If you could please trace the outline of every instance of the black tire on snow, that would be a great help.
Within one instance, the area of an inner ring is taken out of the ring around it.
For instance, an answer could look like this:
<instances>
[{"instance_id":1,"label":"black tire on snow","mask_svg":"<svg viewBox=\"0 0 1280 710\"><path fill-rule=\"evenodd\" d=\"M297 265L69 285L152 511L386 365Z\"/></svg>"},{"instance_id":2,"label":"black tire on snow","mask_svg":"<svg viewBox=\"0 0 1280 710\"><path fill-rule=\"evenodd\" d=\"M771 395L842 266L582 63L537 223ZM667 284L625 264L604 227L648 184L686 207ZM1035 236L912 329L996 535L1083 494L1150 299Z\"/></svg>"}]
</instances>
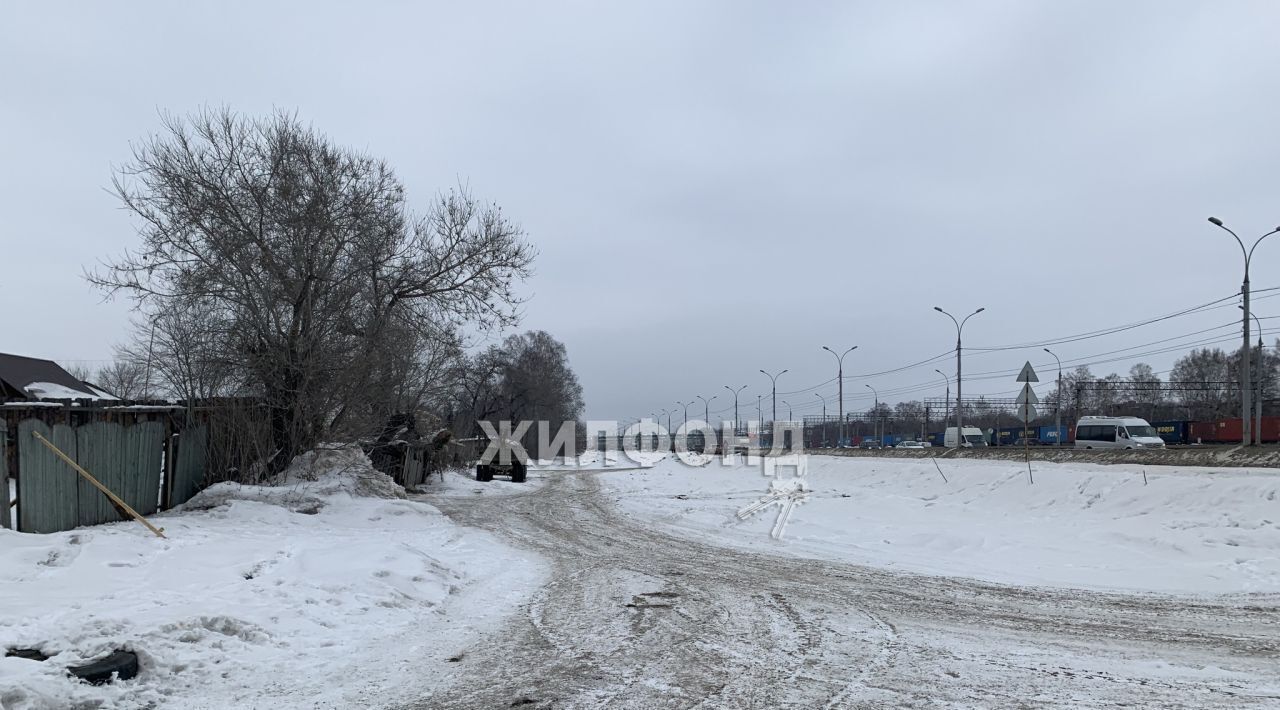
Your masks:
<instances>
[{"instance_id":1,"label":"black tire on snow","mask_svg":"<svg viewBox=\"0 0 1280 710\"><path fill-rule=\"evenodd\" d=\"M84 665L71 667L67 669L70 674L86 682L96 685L108 683L114 679L113 675L118 674L118 680L124 680L131 679L137 675L139 669L137 655L133 652L118 650L104 658Z\"/></svg>"},{"instance_id":2,"label":"black tire on snow","mask_svg":"<svg viewBox=\"0 0 1280 710\"><path fill-rule=\"evenodd\" d=\"M511 480L513 482L525 482L526 480L527 469L525 464L520 461L512 461Z\"/></svg>"},{"instance_id":3,"label":"black tire on snow","mask_svg":"<svg viewBox=\"0 0 1280 710\"><path fill-rule=\"evenodd\" d=\"M486 464L478 464L476 471L476 480L482 482L487 482L492 480L493 476L492 468Z\"/></svg>"}]
</instances>

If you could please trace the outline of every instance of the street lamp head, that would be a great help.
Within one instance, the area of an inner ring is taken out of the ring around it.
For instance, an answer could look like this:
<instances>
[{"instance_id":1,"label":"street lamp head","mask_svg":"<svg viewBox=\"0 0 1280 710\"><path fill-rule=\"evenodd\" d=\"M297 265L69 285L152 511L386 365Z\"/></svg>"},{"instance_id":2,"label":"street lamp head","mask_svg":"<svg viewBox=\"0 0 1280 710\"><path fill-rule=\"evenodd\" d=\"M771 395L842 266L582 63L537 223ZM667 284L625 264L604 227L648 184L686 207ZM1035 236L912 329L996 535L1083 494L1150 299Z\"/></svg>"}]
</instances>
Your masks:
<instances>
[{"instance_id":1,"label":"street lamp head","mask_svg":"<svg viewBox=\"0 0 1280 710\"><path fill-rule=\"evenodd\" d=\"M821 346L822 348L823 349L834 353L834 351L829 348L830 347L823 345L825 346Z\"/></svg>"},{"instance_id":2,"label":"street lamp head","mask_svg":"<svg viewBox=\"0 0 1280 710\"><path fill-rule=\"evenodd\" d=\"M765 375L768 376L768 373L762 369L758 370L763 374L767 374Z\"/></svg>"},{"instance_id":3,"label":"street lamp head","mask_svg":"<svg viewBox=\"0 0 1280 710\"><path fill-rule=\"evenodd\" d=\"M973 313L976 314L983 312L985 309L985 307L980 307Z\"/></svg>"},{"instance_id":4,"label":"street lamp head","mask_svg":"<svg viewBox=\"0 0 1280 710\"><path fill-rule=\"evenodd\" d=\"M1050 349L1046 347L1047 348L1043 348L1044 351L1048 353L1052 354L1052 350L1051 352Z\"/></svg>"},{"instance_id":5,"label":"street lamp head","mask_svg":"<svg viewBox=\"0 0 1280 710\"><path fill-rule=\"evenodd\" d=\"M1218 218L1210 216L1212 217L1208 217L1208 221L1213 224L1220 227L1224 226L1223 222Z\"/></svg>"},{"instance_id":6,"label":"street lamp head","mask_svg":"<svg viewBox=\"0 0 1280 710\"><path fill-rule=\"evenodd\" d=\"M783 369L779 374L779 376L788 372L790 371L787 369Z\"/></svg>"},{"instance_id":7,"label":"street lamp head","mask_svg":"<svg viewBox=\"0 0 1280 710\"><path fill-rule=\"evenodd\" d=\"M941 312L945 312L940 307L934 306L936 307L933 307L935 311Z\"/></svg>"}]
</instances>

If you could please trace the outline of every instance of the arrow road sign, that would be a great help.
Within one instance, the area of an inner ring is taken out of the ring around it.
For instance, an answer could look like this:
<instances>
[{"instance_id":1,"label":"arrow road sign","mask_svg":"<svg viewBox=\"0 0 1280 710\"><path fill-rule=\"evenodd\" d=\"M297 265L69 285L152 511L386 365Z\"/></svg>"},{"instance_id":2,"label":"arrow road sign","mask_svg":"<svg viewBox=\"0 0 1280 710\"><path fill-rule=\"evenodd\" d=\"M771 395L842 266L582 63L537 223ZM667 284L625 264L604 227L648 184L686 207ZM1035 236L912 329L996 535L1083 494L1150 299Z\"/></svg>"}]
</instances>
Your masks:
<instances>
[{"instance_id":1,"label":"arrow road sign","mask_svg":"<svg viewBox=\"0 0 1280 710\"><path fill-rule=\"evenodd\" d=\"M1026 383L1015 401L1016 404L1028 404L1035 405L1039 403L1038 397L1028 382Z\"/></svg>"},{"instance_id":2,"label":"arrow road sign","mask_svg":"<svg viewBox=\"0 0 1280 710\"><path fill-rule=\"evenodd\" d=\"M1027 361L1021 371L1016 380L1018 382L1039 382L1038 376L1036 374L1029 361Z\"/></svg>"}]
</instances>

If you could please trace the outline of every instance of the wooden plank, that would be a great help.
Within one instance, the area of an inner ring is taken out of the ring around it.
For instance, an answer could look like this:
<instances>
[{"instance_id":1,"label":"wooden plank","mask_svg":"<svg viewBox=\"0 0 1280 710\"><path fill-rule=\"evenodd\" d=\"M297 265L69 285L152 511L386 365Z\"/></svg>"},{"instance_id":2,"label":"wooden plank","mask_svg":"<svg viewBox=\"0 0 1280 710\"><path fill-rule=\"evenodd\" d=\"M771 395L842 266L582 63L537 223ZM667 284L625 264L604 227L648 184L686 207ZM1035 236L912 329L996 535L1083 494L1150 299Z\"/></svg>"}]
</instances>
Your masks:
<instances>
[{"instance_id":1,"label":"wooden plank","mask_svg":"<svg viewBox=\"0 0 1280 710\"><path fill-rule=\"evenodd\" d=\"M0 419L0 527L11 528L11 503L9 485L9 471L7 451L7 444L8 432L7 425L4 419Z\"/></svg>"},{"instance_id":2,"label":"wooden plank","mask_svg":"<svg viewBox=\"0 0 1280 710\"><path fill-rule=\"evenodd\" d=\"M36 419L27 419L19 422L17 443L22 501L19 507L18 528L21 532L38 533L49 533L75 529L79 518L79 474L33 437L33 432L38 432L67 454L75 456L77 445L75 430L64 424L50 426Z\"/></svg>"},{"instance_id":3,"label":"wooden plank","mask_svg":"<svg viewBox=\"0 0 1280 710\"><path fill-rule=\"evenodd\" d=\"M120 495L123 477L120 473L121 460L119 448L123 427L117 424L98 421L76 427L76 447L73 452L63 450L79 464L88 470L108 488ZM78 481L78 522L83 525L95 525L119 520L120 516L109 499L81 477Z\"/></svg>"},{"instance_id":4,"label":"wooden plank","mask_svg":"<svg viewBox=\"0 0 1280 710\"><path fill-rule=\"evenodd\" d=\"M163 455L166 436L164 423L157 421L146 421L131 426L131 438L135 451L135 462L132 473L134 499L126 498L130 505L141 514L148 515L155 513L159 508L159 498L164 464Z\"/></svg>"},{"instance_id":5,"label":"wooden plank","mask_svg":"<svg viewBox=\"0 0 1280 710\"><path fill-rule=\"evenodd\" d=\"M170 504L176 506L186 502L202 488L206 477L208 428L205 424L185 427L177 437L173 482L170 491Z\"/></svg>"}]
</instances>

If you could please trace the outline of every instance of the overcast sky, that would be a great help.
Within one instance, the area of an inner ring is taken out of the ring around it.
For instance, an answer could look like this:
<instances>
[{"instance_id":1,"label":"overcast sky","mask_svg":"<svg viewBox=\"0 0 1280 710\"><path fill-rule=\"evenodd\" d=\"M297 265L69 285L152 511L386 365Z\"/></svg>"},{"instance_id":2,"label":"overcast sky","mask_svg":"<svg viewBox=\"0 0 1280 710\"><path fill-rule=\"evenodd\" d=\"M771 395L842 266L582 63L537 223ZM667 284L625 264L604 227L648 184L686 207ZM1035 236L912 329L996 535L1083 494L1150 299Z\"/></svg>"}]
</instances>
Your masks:
<instances>
[{"instance_id":1,"label":"overcast sky","mask_svg":"<svg viewBox=\"0 0 1280 710\"><path fill-rule=\"evenodd\" d=\"M759 369L791 369L778 383L797 415L820 412L819 393L835 408L835 360L819 347L860 348L846 359L846 410L869 407L872 385L889 401L941 396L952 358L868 379L861 376L921 361L954 348L955 328L933 305L961 314L987 307L965 327L965 348L1027 343L1146 320L1228 296L1239 287L1243 261L1236 243L1205 221L1212 214L1251 238L1279 225L1280 5L1272 2L1023 2L952 2L790 3L205 3L8 3L0 20L0 299L5 312L0 351L71 361L106 361L127 330L128 303L103 301L82 279L82 269L137 243L133 223L104 189L133 141L159 129L159 110L187 113L209 103L252 114L291 109L335 140L385 158L397 169L417 206L461 179L517 219L540 250L522 328L544 328L566 343L593 418L639 417L699 395L718 395L713 411L732 399L722 385L744 385L744 417L769 386ZM1094 373L1124 372L1139 359L1167 371L1185 343L1233 337L1237 310L1228 300L1223 308L1054 348L1064 361L1095 362ZM1051 381L1053 358L1034 348L966 353L965 372L1016 371L1027 358ZM1280 236L1258 248L1253 288L1280 287ZM1011 375L966 381L966 395L1016 391ZM1280 317L1280 300L1258 299L1255 313Z\"/></svg>"}]
</instances>

